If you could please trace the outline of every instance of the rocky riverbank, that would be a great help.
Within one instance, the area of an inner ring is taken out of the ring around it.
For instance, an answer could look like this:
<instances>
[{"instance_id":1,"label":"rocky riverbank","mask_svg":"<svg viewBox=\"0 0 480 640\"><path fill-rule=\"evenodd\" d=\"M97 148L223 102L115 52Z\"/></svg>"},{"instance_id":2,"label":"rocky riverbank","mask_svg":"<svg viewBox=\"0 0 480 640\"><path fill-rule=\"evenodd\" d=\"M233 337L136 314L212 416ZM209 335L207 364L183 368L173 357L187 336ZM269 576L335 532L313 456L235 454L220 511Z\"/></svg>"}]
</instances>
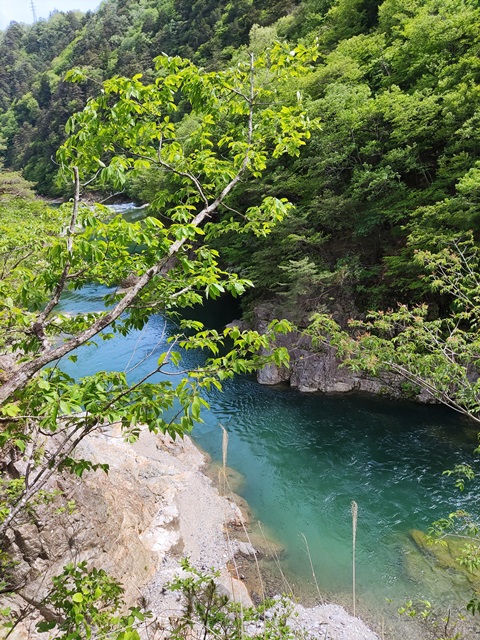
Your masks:
<instances>
[{"instance_id":1,"label":"rocky riverbank","mask_svg":"<svg viewBox=\"0 0 480 640\"><path fill-rule=\"evenodd\" d=\"M436 400L424 390L412 388L412 385L407 385L404 378L393 373L385 372L377 377L373 377L362 371L354 371L342 365L342 361L338 359L334 348L326 344L321 348L313 348L311 337L301 332L296 331L277 337L277 346L286 348L290 357L289 368L279 367L274 364L267 365L258 372L257 378L259 383L267 385L286 383L302 392L346 393L355 391L390 397L399 399L403 398L423 403L432 403ZM253 328L264 334L275 313L275 308L265 303L255 307L254 311Z\"/></svg>"},{"instance_id":2,"label":"rocky riverbank","mask_svg":"<svg viewBox=\"0 0 480 640\"><path fill-rule=\"evenodd\" d=\"M179 572L179 559L188 556L195 567L204 570L214 568L220 572L219 587L237 600L250 605L250 596L240 574L234 575L230 569L238 565L236 558L253 558L255 553L268 554L273 548L254 539L254 545L245 537L247 529L244 515L231 496L222 496L211 479L204 473L205 457L188 438L177 442L144 431L136 445L126 444L115 430L106 430L83 441L81 454L95 462L107 462L110 467L108 475L101 472L88 474L81 481L61 476L55 487L62 495L62 500L75 501L75 508L18 527L12 536L10 551L18 563L17 577L24 585L21 590L22 596L1 604L13 607L18 612L26 612L26 601L39 603L44 597L50 577L60 572L65 563L86 561L91 565L103 568L124 584L127 607L141 602L159 618L169 619L180 607L178 596L165 589L165 585ZM328 604L309 609L295 607L297 613L291 624L312 637L330 640L377 640L377 636L360 620L349 615L342 607ZM35 632L35 614L30 613L9 637L13 640L41 637Z\"/></svg>"}]
</instances>

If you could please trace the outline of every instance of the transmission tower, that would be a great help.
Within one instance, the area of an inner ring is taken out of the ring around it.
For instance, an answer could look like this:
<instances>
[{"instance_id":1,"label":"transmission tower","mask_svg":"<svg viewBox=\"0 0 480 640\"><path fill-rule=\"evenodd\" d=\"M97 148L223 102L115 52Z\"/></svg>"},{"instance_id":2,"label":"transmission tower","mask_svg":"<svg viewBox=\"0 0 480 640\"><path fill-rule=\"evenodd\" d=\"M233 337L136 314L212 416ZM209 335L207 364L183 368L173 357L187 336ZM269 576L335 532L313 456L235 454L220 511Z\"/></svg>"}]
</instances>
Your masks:
<instances>
[{"instance_id":1,"label":"transmission tower","mask_svg":"<svg viewBox=\"0 0 480 640\"><path fill-rule=\"evenodd\" d=\"M37 22L37 18L36 13L34 0L30 0L30 5L33 18L33 22L35 23Z\"/></svg>"}]
</instances>

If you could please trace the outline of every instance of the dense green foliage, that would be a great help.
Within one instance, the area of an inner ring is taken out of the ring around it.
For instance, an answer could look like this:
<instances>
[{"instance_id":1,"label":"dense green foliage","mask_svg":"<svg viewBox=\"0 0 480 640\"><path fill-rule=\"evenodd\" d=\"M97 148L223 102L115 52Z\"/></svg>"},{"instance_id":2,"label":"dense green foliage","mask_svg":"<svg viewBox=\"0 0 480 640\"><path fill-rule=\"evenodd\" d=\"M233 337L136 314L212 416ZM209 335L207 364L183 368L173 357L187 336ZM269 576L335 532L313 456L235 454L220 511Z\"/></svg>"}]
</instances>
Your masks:
<instances>
[{"instance_id":1,"label":"dense green foliage","mask_svg":"<svg viewBox=\"0 0 480 640\"><path fill-rule=\"evenodd\" d=\"M145 0L141 3L124 0L105 0L96 14L54 13L49 20L28 26L13 23L0 37L0 53L4 62L0 84L0 133L7 165L20 170L45 193L60 193L52 156L64 136L64 126L69 116L97 91L97 83L116 74L131 76L142 72L147 82L154 77L153 58L161 53L186 55L209 68L220 68L246 45L258 53L278 36L293 42L318 40L322 55L313 71L303 79L301 89L309 106L310 117L320 117L323 127L314 133L308 151L298 159L276 159L263 178L246 181L233 204L255 202L259 196L285 193L296 206L296 212L278 226L272 239L245 244L241 238L228 238L227 262L257 283L256 295L270 297L296 289L292 304L303 322L318 305L331 310L334 296L339 316L415 299L434 299L424 286L412 257L414 248L437 249L444 238L478 226L479 53L480 11L474 0L384 0L319 0L229 3L220 1ZM151 201L160 175L153 169L123 186L127 193L142 201ZM73 66L82 67L88 81L82 84L64 83L65 73ZM295 273L301 260L310 266L311 279L302 270L300 284L295 284ZM282 99L288 103L296 99L292 88L284 87ZM280 296L283 307L288 307L288 296ZM191 123L185 123L184 134L189 135ZM181 104L176 119L186 111ZM446 301L437 299L440 310Z\"/></svg>"},{"instance_id":2,"label":"dense green foliage","mask_svg":"<svg viewBox=\"0 0 480 640\"><path fill-rule=\"evenodd\" d=\"M284 281L279 274L272 283L272 261L287 267L294 261L308 257L319 273L326 269L338 277L337 298L353 296L353 301L360 310L406 301L427 293L412 258L413 248L436 248L441 240L464 230L478 228L478 127L479 91L478 40L480 12L474 2L395 2L387 0L378 8L377 18L346 38L347 28L338 33L338 15L355 16L345 8L355 3L340 2L328 13L318 34L325 54L317 69L305 82L304 91L310 98L310 113L322 119L322 130L314 133L309 149L300 159L279 164L268 177L268 186L251 186L274 194L278 185L287 189L288 197L297 205L296 214L275 231L275 243L260 243L252 261L242 254L242 246L232 256L232 263L242 262L251 278L257 274L267 293ZM308 310L309 299L321 297L321 290L313 277L304 303Z\"/></svg>"},{"instance_id":3,"label":"dense green foliage","mask_svg":"<svg viewBox=\"0 0 480 640\"><path fill-rule=\"evenodd\" d=\"M220 331L205 329L200 322L183 318L183 310L225 293L237 297L253 283L221 268L221 256L210 242L228 232L265 237L291 208L286 198L263 197L254 205L235 212L225 203L249 175L260 180L270 161L286 155L298 156L317 123L307 118L300 96L291 104L278 103L282 85L297 82L309 71L318 54L316 47L291 48L279 42L259 56L249 55L227 70L209 72L180 57L161 56L156 60L155 81L144 84L139 77L108 79L97 97L67 122L69 137L57 154L62 175L73 184L74 200L56 210L29 198L28 185L16 173L1 174L6 204L0 202L1 241L0 302L0 452L3 464L0 486L0 592L20 590L9 551L13 545L15 527L38 517L38 508L55 500L54 477L66 471L80 477L87 471L108 470L107 465L79 457L78 445L89 435L108 425L119 427L125 440L134 441L142 428L181 437L201 418L201 409L208 406L205 394L236 373L250 373L271 362L283 367L289 359L285 349L275 349L275 336L291 329L287 321L272 321L266 332L242 331L233 325ZM68 565L45 601L59 613L39 628L65 638L91 637L92 633L117 633L118 640L138 637L134 628L143 615L138 611L119 616L121 588L101 571ZM150 317L161 312L178 326L149 372L133 383L126 372L100 371L76 380L62 371L62 357L77 361L77 347L145 327ZM101 205L87 206L80 201L80 179L121 186L132 172L160 169L168 178L158 186L155 204L161 215L130 223ZM112 287L104 297L105 310L68 315L57 309L63 295L88 283ZM205 361L185 370L181 364L181 350L205 350ZM189 115L175 120L178 99ZM83 81L84 75L75 69L70 74L72 81ZM191 135L183 135L187 121ZM130 286L118 287L130 278Z\"/></svg>"},{"instance_id":4,"label":"dense green foliage","mask_svg":"<svg viewBox=\"0 0 480 640\"><path fill-rule=\"evenodd\" d=\"M0 222L1 351L15 357L17 368L12 376L2 371L1 447L3 456L25 456L27 476L8 480L0 486L0 532L4 533L42 491L52 473L67 468L80 476L95 465L73 457L76 443L106 421L122 423L126 437L134 438L142 422L160 431L185 432L200 416L204 390L236 372L252 371L267 360L257 352L269 350L274 332L286 330L286 324L274 324L267 335L228 329L223 333L207 332L195 322L185 323L153 373L170 373L179 363L176 347L208 349L213 355L202 370L186 372L182 384L143 382L131 387L123 373L98 374L77 382L56 368L43 369L108 327L121 333L143 326L155 311L173 312L223 293L241 294L255 281L257 297L276 298L279 310L305 326L314 311L310 334L318 344L327 339L354 368L393 370L453 408L478 420L480 413L478 371L480 132L480 10L475 0L243 0L234 3L223 0L104 0L97 13L59 12L31 26L12 23L0 36ZM152 206L145 222L128 224L99 207L95 213L77 203L53 213L29 197L32 182L43 195L70 195L78 174L104 191L118 191ZM133 274L139 278L131 293L114 293L107 301L115 311L69 317L55 312L61 293L89 282L111 285ZM59 451L50 463L48 438L56 433L62 419ZM71 599L72 611L77 615L82 601ZM286 361L284 352L272 355L278 365ZM346 332L348 315L358 317ZM308 50L315 41L320 56Z\"/></svg>"},{"instance_id":5,"label":"dense green foliage","mask_svg":"<svg viewBox=\"0 0 480 640\"><path fill-rule=\"evenodd\" d=\"M116 74L131 76L142 72L153 78L153 58L163 53L188 56L196 61L213 66L230 58L235 48L247 42L250 29L254 23L269 23L292 8L292 2L278 2L273 7L249 0L239 6L224 2L184 2L180 0L145 0L141 3L131 0L106 0L96 13L54 12L48 21L40 21L31 26L13 23L0 35L0 56L2 63L0 74L0 146L4 146L6 162L15 169L24 168L26 177L36 182L41 192L49 194L60 193L54 179L56 168L52 158L64 137L64 126L69 116L84 105L87 97L98 90L97 83ZM63 82L65 73L76 64L85 67L92 82L82 87Z\"/></svg>"}]
</instances>

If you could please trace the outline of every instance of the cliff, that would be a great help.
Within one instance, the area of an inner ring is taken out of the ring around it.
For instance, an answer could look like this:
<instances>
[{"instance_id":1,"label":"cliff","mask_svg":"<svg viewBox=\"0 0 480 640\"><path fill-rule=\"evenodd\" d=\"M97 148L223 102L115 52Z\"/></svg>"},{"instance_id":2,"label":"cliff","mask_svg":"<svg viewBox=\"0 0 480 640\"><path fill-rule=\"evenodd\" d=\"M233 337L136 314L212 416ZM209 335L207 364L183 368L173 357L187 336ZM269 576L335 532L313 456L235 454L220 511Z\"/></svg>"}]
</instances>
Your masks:
<instances>
[{"instance_id":1,"label":"cliff","mask_svg":"<svg viewBox=\"0 0 480 640\"><path fill-rule=\"evenodd\" d=\"M87 561L89 565L104 569L124 585L126 606L136 605L142 595L142 603L148 607L148 585L154 580L157 586L171 580L179 570L178 559L188 555L195 565L218 568L221 572L221 580L230 595L250 603L244 584L229 575L226 565L236 550L235 544L228 548L224 533L224 523L242 520L242 514L234 503L220 496L210 480L202 472L204 457L188 438L174 444L168 437L157 437L145 430L135 445L126 444L116 430L89 436L83 443L79 454L93 461L109 464L109 473L98 472L86 474L81 480L64 474L50 488L58 493L57 504L38 511L40 516L17 527L11 534L9 551L16 563L15 578L21 595L10 602L3 602L20 613L29 610L26 602L39 603L45 595L52 576L59 574L66 563ZM10 639L36 638L34 614L16 628ZM64 508L68 501L72 508Z\"/></svg>"}]
</instances>

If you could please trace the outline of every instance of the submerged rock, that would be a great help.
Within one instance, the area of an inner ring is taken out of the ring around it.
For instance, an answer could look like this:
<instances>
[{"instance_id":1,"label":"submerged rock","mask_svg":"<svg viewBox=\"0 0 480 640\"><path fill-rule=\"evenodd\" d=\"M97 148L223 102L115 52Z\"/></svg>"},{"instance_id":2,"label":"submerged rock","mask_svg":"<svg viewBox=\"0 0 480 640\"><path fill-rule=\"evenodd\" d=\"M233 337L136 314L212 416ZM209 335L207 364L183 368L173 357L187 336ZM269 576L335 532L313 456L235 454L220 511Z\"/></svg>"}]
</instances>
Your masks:
<instances>
[{"instance_id":1,"label":"submerged rock","mask_svg":"<svg viewBox=\"0 0 480 640\"><path fill-rule=\"evenodd\" d=\"M411 536L417 548L421 553L424 559L436 568L448 573L449 581L455 573L461 579L456 582L470 583L475 589L480 589L480 570L475 570L471 571L465 566L461 564L458 560L460 556L464 555L462 550L469 541L462 537L449 535L439 540L433 540L423 532L418 530L411 530Z\"/></svg>"}]
</instances>

